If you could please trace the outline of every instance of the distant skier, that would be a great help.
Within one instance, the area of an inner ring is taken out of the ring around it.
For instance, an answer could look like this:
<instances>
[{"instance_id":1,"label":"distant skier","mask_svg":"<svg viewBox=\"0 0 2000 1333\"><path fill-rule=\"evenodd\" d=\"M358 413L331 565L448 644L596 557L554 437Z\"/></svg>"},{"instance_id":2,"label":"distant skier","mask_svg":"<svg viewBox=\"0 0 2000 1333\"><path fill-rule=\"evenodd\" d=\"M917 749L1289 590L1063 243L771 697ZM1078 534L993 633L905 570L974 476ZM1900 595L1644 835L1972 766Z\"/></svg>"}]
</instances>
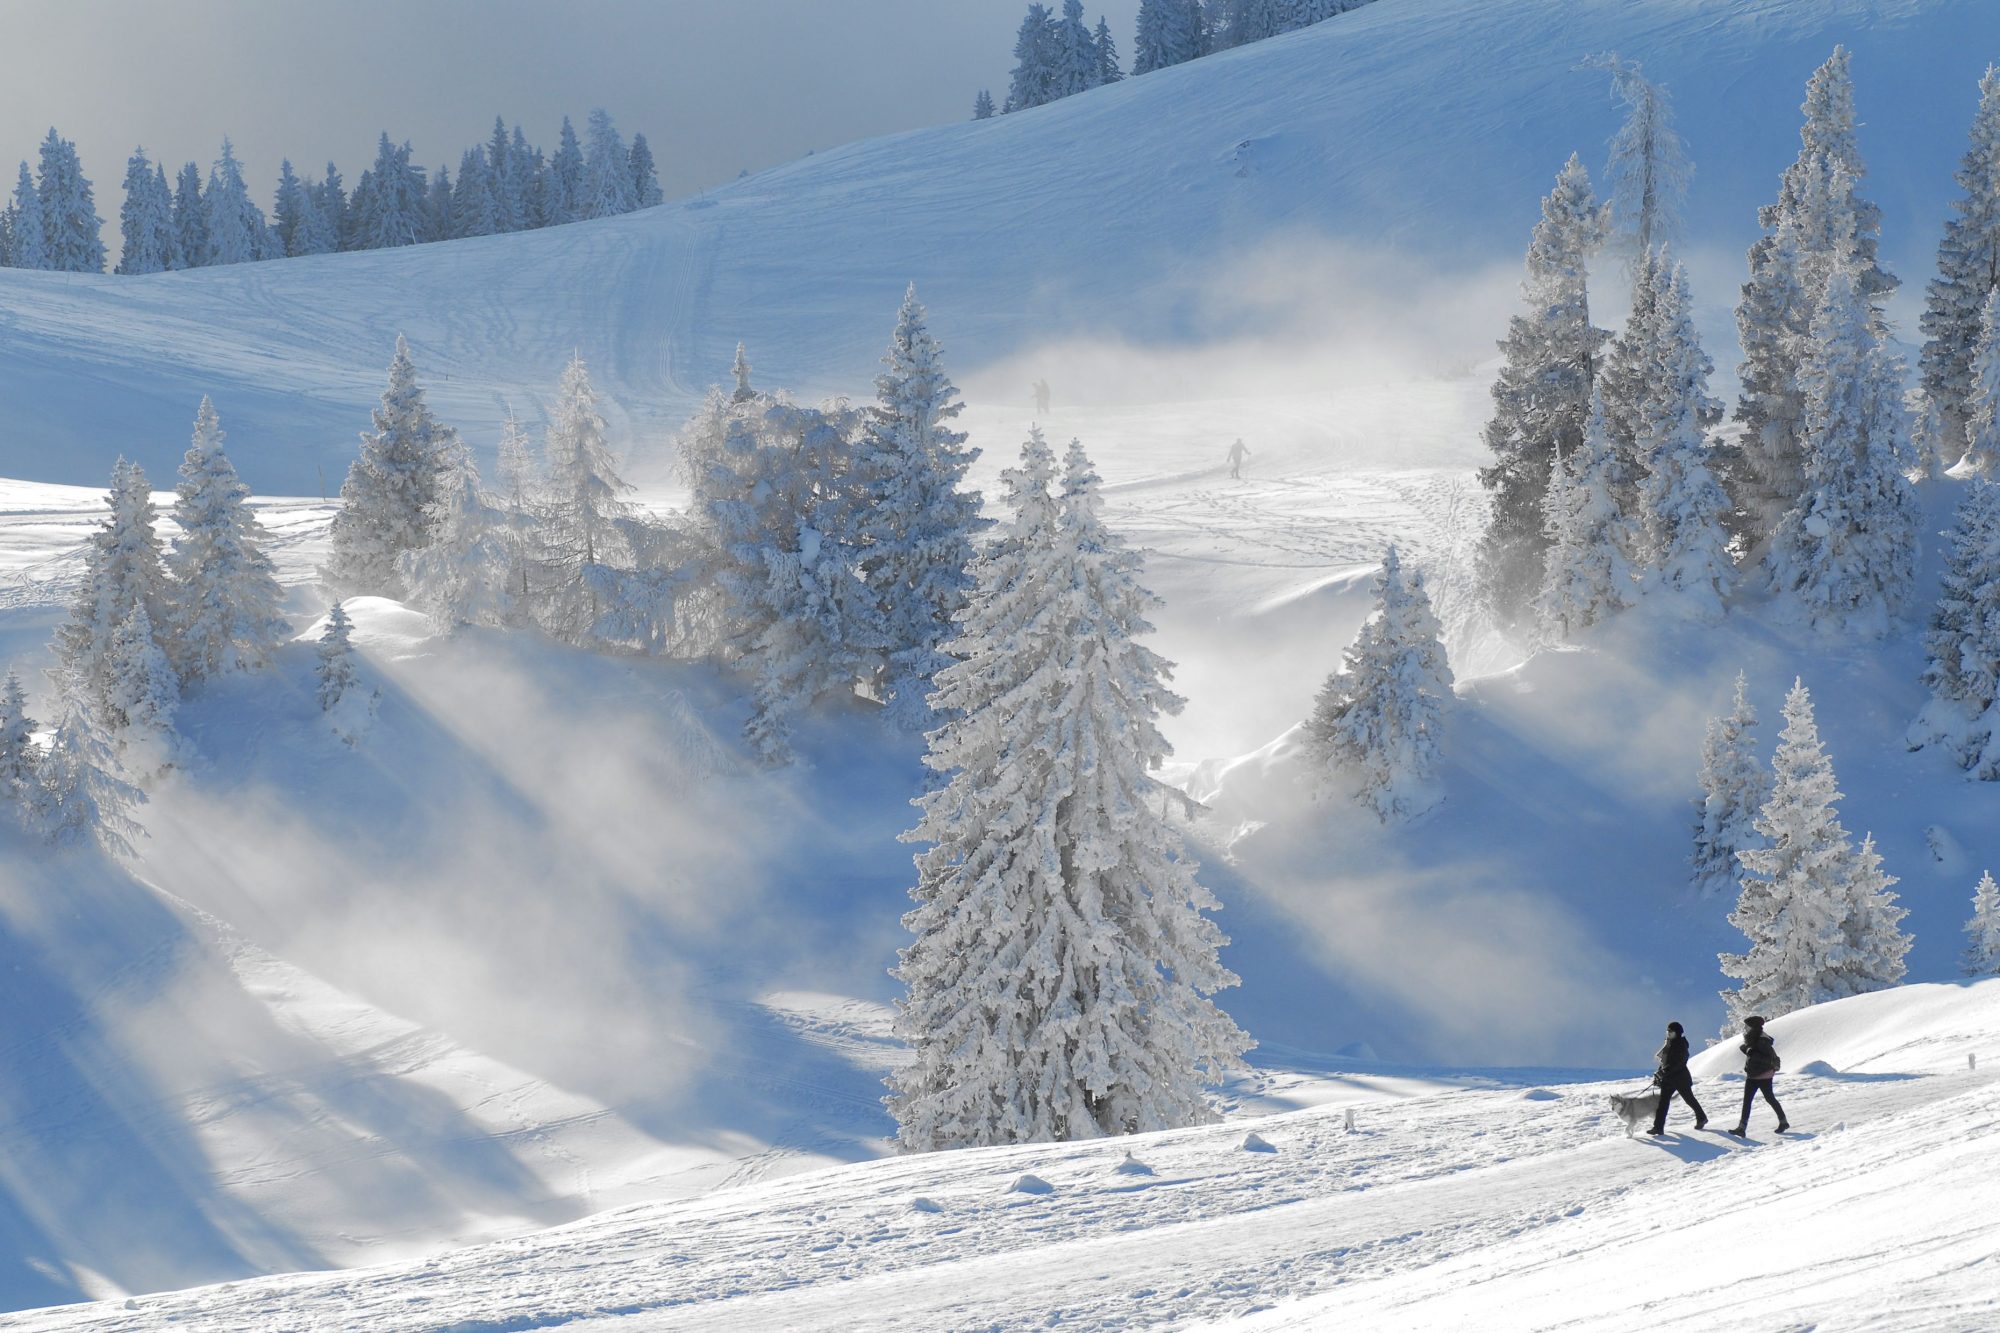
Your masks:
<instances>
[{"instance_id":1,"label":"distant skier","mask_svg":"<svg viewBox=\"0 0 2000 1333\"><path fill-rule=\"evenodd\" d=\"M1745 1057L1743 1106L1739 1124L1729 1132L1739 1138L1746 1136L1753 1099L1759 1092L1778 1117L1777 1133L1785 1133L1790 1127L1781 1105L1773 1094L1773 1078L1782 1066L1773 1041L1764 1031L1765 1019L1754 1015L1744 1019L1744 1039L1740 1048Z\"/></svg>"},{"instance_id":2,"label":"distant skier","mask_svg":"<svg viewBox=\"0 0 2000 1333\"><path fill-rule=\"evenodd\" d=\"M1036 403L1037 417L1045 418L1049 415L1051 391L1046 379L1038 379L1032 386Z\"/></svg>"},{"instance_id":3,"label":"distant skier","mask_svg":"<svg viewBox=\"0 0 2000 1333\"><path fill-rule=\"evenodd\" d=\"M1651 1133L1656 1136L1664 1134L1666 1120L1673 1097L1678 1094L1696 1116L1695 1130L1705 1129L1707 1117L1693 1090L1691 1073L1688 1067L1689 1047L1682 1024L1676 1021L1667 1024L1665 1041L1656 1053L1657 1068L1653 1081L1661 1093Z\"/></svg>"},{"instance_id":4,"label":"distant skier","mask_svg":"<svg viewBox=\"0 0 2000 1333\"><path fill-rule=\"evenodd\" d=\"M1240 468L1243 460L1250 456L1250 452L1239 436L1229 450L1226 457L1230 467L1230 475L1232 479L1240 479Z\"/></svg>"}]
</instances>

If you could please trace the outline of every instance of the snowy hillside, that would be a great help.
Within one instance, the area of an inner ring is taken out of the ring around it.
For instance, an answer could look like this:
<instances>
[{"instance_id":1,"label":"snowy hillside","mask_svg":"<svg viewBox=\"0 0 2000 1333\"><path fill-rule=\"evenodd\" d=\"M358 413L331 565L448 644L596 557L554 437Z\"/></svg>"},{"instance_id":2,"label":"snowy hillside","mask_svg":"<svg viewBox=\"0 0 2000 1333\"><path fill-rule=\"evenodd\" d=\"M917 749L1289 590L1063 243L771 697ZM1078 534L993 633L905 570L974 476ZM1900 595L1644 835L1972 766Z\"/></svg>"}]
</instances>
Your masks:
<instances>
[{"instance_id":1,"label":"snowy hillside","mask_svg":"<svg viewBox=\"0 0 2000 1333\"><path fill-rule=\"evenodd\" d=\"M1705 1060L1701 1089L1715 1122L1697 1134L1682 1110L1665 1140L1626 1139L1605 1097L1633 1085L1512 1076L1386 1102L1370 1097L1367 1073L1345 1075L1328 1104L1250 1122L1083 1145L1038 1145L918 1155L719 1193L698 1201L625 1209L542 1234L400 1267L272 1279L0 1320L19 1330L197 1328L257 1333L302 1327L652 1329L1227 1326L1233 1328L1706 1328L1741 1311L1746 1286L1794 1326L1938 1331L1979 1327L2000 1297L1990 1257L1990 1197L2000 1182L1999 981L1972 987L1912 987L1801 1011L1771 1027L1793 1074L1779 1080L1794 1131L1777 1138L1760 1107L1746 1143L1721 1134L1742 1083L1724 1080L1721 1050Z\"/></svg>"},{"instance_id":2,"label":"snowy hillside","mask_svg":"<svg viewBox=\"0 0 2000 1333\"><path fill-rule=\"evenodd\" d=\"M132 455L168 486L200 394L212 394L269 539L295 635L269 670L198 684L181 707L182 765L155 785L129 865L0 840L9 1035L0 1045L0 1307L108 1297L108 1304L0 1319L0 1327L390 1328L948 1326L1064 1321L1100 1328L1211 1320L1424 1328L1539 1326L1559 1284L1584 1327L1614 1323L1641 1268L1680 1285L1646 1295L1651 1323L1721 1318L1764 1229L1793 1237L1762 1269L1803 1323L1850 1297L1833 1279L1877 1244L1906 1256L1852 1306L1858 1326L1953 1329L2000 1291L1972 1251L1991 1189L2000 986L1915 985L1783 1019L1787 1102L1807 1142L1624 1141L1603 1096L1636 1084L1666 1017L1714 1034L1731 903L1684 887L1702 727L1745 671L1766 757L1793 677L1811 686L1852 832L1872 831L1910 917L1914 982L1951 980L1974 880L2000 857L1993 790L1902 739L1923 698L1915 633L1834 648L1770 626L1754 596L1699 633L1646 605L1534 658L1472 626L1486 393L1537 201L1572 148L1595 168L1617 113L1582 55L1614 48L1672 87L1696 164L1687 249L1709 349L1725 373L1737 360L1730 310L1758 206L1795 150L1801 82L1838 40L1853 47L1862 138L1907 342L1984 63L2000 51L2000 6L1958 0L1381 0L1323 25L1012 116L853 145L640 214L528 234L124 280L0 270L0 646L36 694L115 455ZM578 652L524 631L439 635L422 614L382 598L349 606L375 721L353 748L330 736L311 696L330 505L401 331L434 407L490 462L505 410L541 411L571 350L583 353L647 509L678 506L668 438L745 340L759 386L867 397L905 281L929 302L991 498L1028 422L1032 380L1052 383L1051 437L1081 436L1105 479L1106 519L1145 551L1160 652L1178 662L1171 776L1212 807L1193 833L1242 984L1216 998L1262 1046L1220 1125L1121 1143L892 1157L881 1078L908 1055L889 1033L923 747L858 704L811 718L794 768L759 771L742 741L743 685L705 666ZM1362 617L1389 541L1429 575L1461 685L1439 810L1411 829L1303 797L1297 727ZM358 1264L387 1266L146 1297L176 1286ZM1925 533L1945 527L1962 482L1924 488ZM1918 581L1926 603L1940 571L1933 540ZM1241 479L1222 460L1236 436L1251 450ZM1007 1191L1027 1171L1053 1192Z\"/></svg>"},{"instance_id":3,"label":"snowy hillside","mask_svg":"<svg viewBox=\"0 0 2000 1333\"><path fill-rule=\"evenodd\" d=\"M162 474L201 392L214 396L255 490L300 496L338 485L396 332L407 334L443 413L490 452L508 402L532 415L573 348L590 360L639 473L658 468L666 439L744 339L764 380L808 394L866 392L902 286L917 281L975 407L1011 431L1026 417L1028 380L1050 378L1062 429L1083 424L1102 449L1124 413L1167 397L1188 404L1159 434L1209 461L1235 433L1320 453L1337 446L1343 415L1224 400L1308 391L1329 378L1364 383L1486 359L1501 326L1537 197L1572 150L1595 168L1617 119L1602 75L1573 68L1584 55L1616 49L1671 86L1699 173L1689 204L1698 294L1720 339L1758 205L1793 152L1800 85L1838 40L1854 45L1871 196L1882 205L1889 265L1913 277L1929 266L1980 70L2000 42L2000 13L1978 0L1656 0L1384 0L1329 23L1017 115L837 148L665 207L598 223L434 246L125 279L0 271L0 380L11 414L0 474L96 486L120 450ZM1099 455L1109 481L1157 475L1157 456L1126 457ZM1102 421L1065 415L1081 404L1106 408Z\"/></svg>"}]
</instances>

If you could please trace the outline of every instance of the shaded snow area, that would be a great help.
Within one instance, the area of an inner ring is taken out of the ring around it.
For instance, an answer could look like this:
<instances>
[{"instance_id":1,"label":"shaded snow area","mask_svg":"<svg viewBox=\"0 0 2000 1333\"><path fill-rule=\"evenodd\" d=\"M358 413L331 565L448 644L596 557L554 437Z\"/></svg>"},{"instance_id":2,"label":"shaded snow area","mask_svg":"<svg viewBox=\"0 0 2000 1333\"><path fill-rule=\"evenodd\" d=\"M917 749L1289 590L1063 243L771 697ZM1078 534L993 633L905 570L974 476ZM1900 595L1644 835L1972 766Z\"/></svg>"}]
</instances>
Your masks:
<instances>
[{"instance_id":1,"label":"shaded snow area","mask_svg":"<svg viewBox=\"0 0 2000 1333\"><path fill-rule=\"evenodd\" d=\"M401 1330L1148 1327L1977 1329L2000 1325L1991 1200L2000 1197L2000 983L1955 984L1973 883L2000 860L2000 794L1903 738L1924 699L1918 627L1832 648L1778 627L1754 594L1705 627L1646 603L1532 658L1474 614L1481 424L1537 201L1572 149L1596 169L1618 114L1584 55L1615 49L1671 88L1696 167L1684 253L1721 396L1738 357L1731 311L1760 205L1797 149L1801 86L1838 40L1851 47L1869 196L1903 289L1887 309L1908 346L1984 63L2000 54L2000 5L1970 0L1381 0L1313 28L1006 117L855 144L674 204L599 222L436 245L123 279L1 271L0 649L51 722L42 671L121 452L168 486L201 394L212 394L283 584L293 638L268 670L204 681L179 707L179 765L151 785L132 859L54 853L0 827L0 1309L0 1329ZM433 407L490 467L507 409L535 425L573 348L583 355L642 508L676 509L673 434L744 341L758 387L866 400L907 281L931 309L991 510L1045 378L1051 439L1081 438L1102 478L1105 520L1144 551L1159 652L1178 663L1169 776L1211 807L1190 831L1240 985L1215 998L1261 1045L1207 1127L1094 1143L895 1156L882 1078L907 1057L891 1030L924 746L858 701L802 720L793 767L762 770L743 743L744 684L710 667L578 652L525 632L438 633L419 611L378 597L347 602L366 721L336 737L314 699L327 523L400 331ZM1643 1085L1665 1020L1716 1034L1731 901L1687 888L1702 733L1743 671L1767 762L1794 676L1810 688L1851 833L1872 832L1915 937L1908 984L1776 1020L1791 1135L1732 1140L1734 1044L1695 1056L1711 1128L1631 1140L1606 1098ZM1442 805L1407 828L1305 793L1298 726L1365 615L1390 540L1434 596L1462 699L1443 744ZM1926 535L1947 527L1962 481L1922 485ZM1613 261L1592 287L1597 324L1623 321ZM1935 595L1944 542L1926 537L1917 602Z\"/></svg>"},{"instance_id":2,"label":"shaded snow area","mask_svg":"<svg viewBox=\"0 0 2000 1333\"><path fill-rule=\"evenodd\" d=\"M1970 986L1917 986L1833 1003L1774 1022L1771 1031L1791 1070L1777 1082L1794 1128L1779 1138L1760 1108L1745 1141L1721 1133L1741 1089L1720 1049L1697 1062L1713 1124L1698 1134L1682 1110L1663 1140L1627 1139L1605 1098L1634 1084L1528 1071L1359 1105L1350 1128L1345 1100L1265 1119L1088 1144L982 1149L899 1158L605 1214L528 1238L466 1249L431 1261L351 1273L278 1278L12 1318L0 1326L27 1329L401 1330L1142 1327L1529 1329L1642 1326L1697 1330L1743 1314L1745 1288L1757 1290L1765 1327L1942 1330L1983 1328L2000 1296L1989 1205L2000 1179L2000 981Z\"/></svg>"}]
</instances>

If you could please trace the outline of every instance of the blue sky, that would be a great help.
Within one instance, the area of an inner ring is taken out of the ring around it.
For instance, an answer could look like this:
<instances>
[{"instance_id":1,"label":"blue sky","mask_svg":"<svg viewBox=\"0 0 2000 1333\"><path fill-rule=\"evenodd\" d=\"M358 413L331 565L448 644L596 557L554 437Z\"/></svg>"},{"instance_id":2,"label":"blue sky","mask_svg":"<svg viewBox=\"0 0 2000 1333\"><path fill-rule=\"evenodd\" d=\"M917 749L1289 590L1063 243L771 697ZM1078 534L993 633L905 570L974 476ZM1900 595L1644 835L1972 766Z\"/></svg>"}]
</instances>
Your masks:
<instances>
[{"instance_id":1,"label":"blue sky","mask_svg":"<svg viewBox=\"0 0 2000 1333\"><path fill-rule=\"evenodd\" d=\"M552 149L564 113L581 126L590 106L603 105L626 134L643 130L654 149L669 196L686 193L841 142L966 117L981 85L1001 94L1025 0L465 0L325 0L310 4L281 0L7 0L0 43L0 166L7 181L51 125L77 143L106 221L116 217L127 156L136 143L173 169L189 159L208 165L229 134L266 209L281 157L317 173L331 157L350 182L370 160L379 131L413 141L420 164L456 166L460 151L485 135L496 112L524 124L531 141ZM1086 2L1088 18L1107 17L1127 59L1138 0Z\"/></svg>"}]
</instances>

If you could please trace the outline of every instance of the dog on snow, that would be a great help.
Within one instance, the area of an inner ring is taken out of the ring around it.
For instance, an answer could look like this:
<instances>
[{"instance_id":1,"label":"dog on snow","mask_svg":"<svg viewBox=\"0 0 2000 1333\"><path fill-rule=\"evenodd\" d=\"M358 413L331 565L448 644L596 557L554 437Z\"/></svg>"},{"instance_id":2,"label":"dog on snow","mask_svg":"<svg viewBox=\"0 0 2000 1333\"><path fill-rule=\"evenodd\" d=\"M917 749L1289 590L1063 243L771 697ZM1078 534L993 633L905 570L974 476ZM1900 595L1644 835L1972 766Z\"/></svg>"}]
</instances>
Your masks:
<instances>
[{"instance_id":1,"label":"dog on snow","mask_svg":"<svg viewBox=\"0 0 2000 1333\"><path fill-rule=\"evenodd\" d=\"M1621 1094L1610 1094L1609 1099L1612 1108L1624 1124L1628 1137L1637 1135L1643 1127L1650 1128L1659 1109L1661 1094L1660 1088L1654 1087L1637 1093Z\"/></svg>"}]
</instances>

